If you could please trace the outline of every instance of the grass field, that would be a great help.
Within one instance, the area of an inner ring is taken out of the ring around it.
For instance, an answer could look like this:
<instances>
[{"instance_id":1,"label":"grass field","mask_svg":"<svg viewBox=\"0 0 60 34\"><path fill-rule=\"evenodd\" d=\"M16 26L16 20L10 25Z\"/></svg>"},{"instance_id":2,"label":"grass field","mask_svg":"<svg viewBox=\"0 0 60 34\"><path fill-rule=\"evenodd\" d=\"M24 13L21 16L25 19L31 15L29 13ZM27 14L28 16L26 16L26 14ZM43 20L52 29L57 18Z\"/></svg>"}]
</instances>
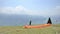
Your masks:
<instances>
[{"instance_id":1,"label":"grass field","mask_svg":"<svg viewBox=\"0 0 60 34\"><path fill-rule=\"evenodd\" d=\"M44 28L38 28L26 29L21 26L0 26L0 34L60 34L60 25L54 25Z\"/></svg>"}]
</instances>

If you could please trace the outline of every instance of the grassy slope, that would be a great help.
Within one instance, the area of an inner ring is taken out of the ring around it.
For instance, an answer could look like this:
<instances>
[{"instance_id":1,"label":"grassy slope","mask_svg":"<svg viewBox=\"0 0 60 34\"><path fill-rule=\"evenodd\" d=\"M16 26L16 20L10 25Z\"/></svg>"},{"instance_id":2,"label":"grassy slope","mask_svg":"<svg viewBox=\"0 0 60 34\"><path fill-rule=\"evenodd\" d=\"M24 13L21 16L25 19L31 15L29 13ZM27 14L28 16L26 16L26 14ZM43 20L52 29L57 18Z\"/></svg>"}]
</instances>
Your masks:
<instances>
[{"instance_id":1,"label":"grassy slope","mask_svg":"<svg viewBox=\"0 0 60 34\"><path fill-rule=\"evenodd\" d=\"M52 25L52 26L44 28L34 29L25 29L21 27L23 26L0 26L0 34L60 34L60 25Z\"/></svg>"}]
</instances>

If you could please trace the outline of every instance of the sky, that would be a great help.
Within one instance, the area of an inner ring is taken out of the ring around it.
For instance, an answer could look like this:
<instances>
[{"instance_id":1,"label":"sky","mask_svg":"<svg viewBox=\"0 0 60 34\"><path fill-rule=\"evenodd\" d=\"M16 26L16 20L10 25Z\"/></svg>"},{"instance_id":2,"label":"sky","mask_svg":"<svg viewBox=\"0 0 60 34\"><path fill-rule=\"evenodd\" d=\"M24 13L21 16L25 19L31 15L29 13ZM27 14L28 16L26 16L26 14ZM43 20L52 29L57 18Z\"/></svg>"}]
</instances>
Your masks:
<instances>
[{"instance_id":1,"label":"sky","mask_svg":"<svg viewBox=\"0 0 60 34\"><path fill-rule=\"evenodd\" d=\"M51 16L60 15L60 0L0 0L0 13L2 14L6 14L13 15L11 14L24 15L29 15L36 16L34 15L43 16Z\"/></svg>"}]
</instances>

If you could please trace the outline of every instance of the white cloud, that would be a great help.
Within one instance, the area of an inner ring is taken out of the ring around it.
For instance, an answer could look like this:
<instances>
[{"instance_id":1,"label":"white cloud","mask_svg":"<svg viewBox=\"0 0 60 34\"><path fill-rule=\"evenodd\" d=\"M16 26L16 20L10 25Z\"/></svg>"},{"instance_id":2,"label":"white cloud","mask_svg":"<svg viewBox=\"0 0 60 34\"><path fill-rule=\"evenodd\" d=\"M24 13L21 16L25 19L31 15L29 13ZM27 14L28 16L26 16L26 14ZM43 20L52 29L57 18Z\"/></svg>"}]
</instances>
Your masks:
<instances>
[{"instance_id":1,"label":"white cloud","mask_svg":"<svg viewBox=\"0 0 60 34\"><path fill-rule=\"evenodd\" d=\"M58 6L50 10L51 9L47 10L38 10L40 11L36 10L29 10L20 5L21 6L11 7L6 7L0 8L0 13L9 14L22 14L26 15L24 14L29 15L38 15L45 16L49 16L58 15L60 12L60 6Z\"/></svg>"},{"instance_id":2,"label":"white cloud","mask_svg":"<svg viewBox=\"0 0 60 34\"><path fill-rule=\"evenodd\" d=\"M11 14L22 14L33 15L39 15L43 13L43 12L33 10L29 10L25 8L22 6L18 6L14 7L5 7L1 8L0 13Z\"/></svg>"},{"instance_id":3,"label":"white cloud","mask_svg":"<svg viewBox=\"0 0 60 34\"><path fill-rule=\"evenodd\" d=\"M57 6L51 10L52 12L51 13L55 15L59 15L60 13L60 6Z\"/></svg>"},{"instance_id":4,"label":"white cloud","mask_svg":"<svg viewBox=\"0 0 60 34\"><path fill-rule=\"evenodd\" d=\"M5 7L1 8L1 9L0 13L11 14L22 14L25 10L26 9L22 6L18 6L14 7Z\"/></svg>"}]
</instances>

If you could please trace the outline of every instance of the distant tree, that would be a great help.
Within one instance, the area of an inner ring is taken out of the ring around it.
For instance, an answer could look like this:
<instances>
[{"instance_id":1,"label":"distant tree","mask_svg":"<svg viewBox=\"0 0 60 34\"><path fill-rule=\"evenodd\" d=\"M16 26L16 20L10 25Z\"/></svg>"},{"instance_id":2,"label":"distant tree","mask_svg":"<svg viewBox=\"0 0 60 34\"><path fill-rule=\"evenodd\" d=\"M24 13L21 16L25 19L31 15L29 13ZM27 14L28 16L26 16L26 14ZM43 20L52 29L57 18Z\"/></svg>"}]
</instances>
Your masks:
<instances>
[{"instance_id":1,"label":"distant tree","mask_svg":"<svg viewBox=\"0 0 60 34\"><path fill-rule=\"evenodd\" d=\"M47 24L52 24L50 17L49 18Z\"/></svg>"},{"instance_id":2,"label":"distant tree","mask_svg":"<svg viewBox=\"0 0 60 34\"><path fill-rule=\"evenodd\" d=\"M31 21L32 22L30 19L29 25L31 25Z\"/></svg>"}]
</instances>

